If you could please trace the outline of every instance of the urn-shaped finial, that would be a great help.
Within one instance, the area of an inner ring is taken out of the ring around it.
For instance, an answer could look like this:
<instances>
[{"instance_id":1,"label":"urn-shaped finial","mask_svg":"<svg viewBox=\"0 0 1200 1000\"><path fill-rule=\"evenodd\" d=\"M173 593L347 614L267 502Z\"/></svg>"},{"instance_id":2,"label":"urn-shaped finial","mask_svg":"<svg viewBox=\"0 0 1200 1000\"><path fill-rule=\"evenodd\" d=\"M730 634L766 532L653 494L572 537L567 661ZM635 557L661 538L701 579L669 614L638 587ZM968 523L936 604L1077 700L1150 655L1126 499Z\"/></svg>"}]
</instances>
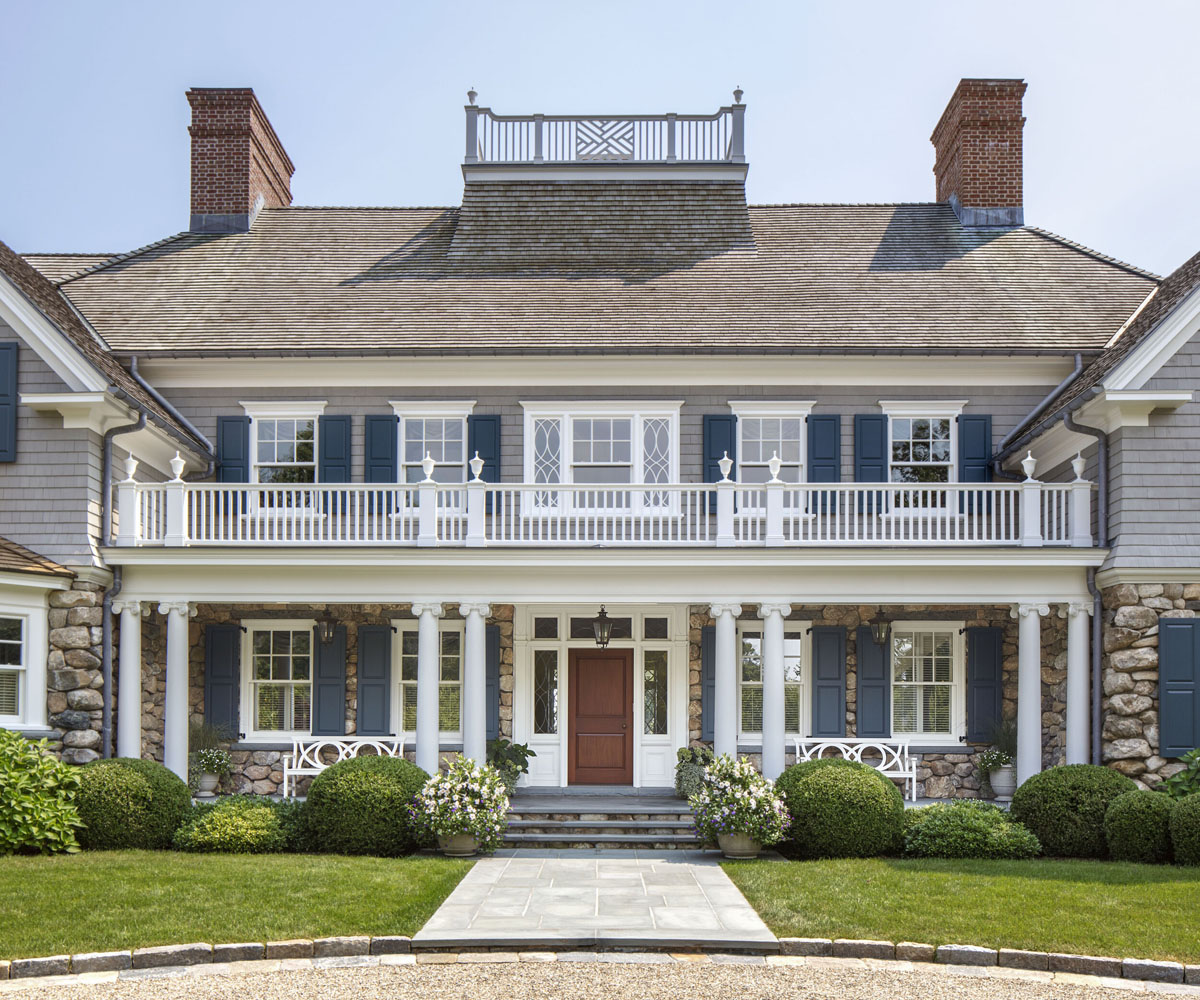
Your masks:
<instances>
[{"instance_id":1,"label":"urn-shaped finial","mask_svg":"<svg viewBox=\"0 0 1200 1000\"><path fill-rule=\"evenodd\" d=\"M782 466L782 461L778 456L777 451L773 451L772 456L767 465L771 475L770 483L776 483L780 482L779 473Z\"/></svg>"},{"instance_id":2,"label":"urn-shaped finial","mask_svg":"<svg viewBox=\"0 0 1200 1000\"><path fill-rule=\"evenodd\" d=\"M729 474L732 468L733 462L726 451L718 462L718 466L722 474L722 482L729 482Z\"/></svg>"},{"instance_id":3,"label":"urn-shaped finial","mask_svg":"<svg viewBox=\"0 0 1200 1000\"><path fill-rule=\"evenodd\" d=\"M1032 480L1037 467L1037 461L1032 455L1031 451L1027 451L1027 455L1021 462L1021 466L1026 476L1026 480Z\"/></svg>"},{"instance_id":4,"label":"urn-shaped finial","mask_svg":"<svg viewBox=\"0 0 1200 1000\"><path fill-rule=\"evenodd\" d=\"M173 481L181 481L183 471L186 465L186 463L177 450L175 454L169 463L173 476Z\"/></svg>"},{"instance_id":5,"label":"urn-shaped finial","mask_svg":"<svg viewBox=\"0 0 1200 1000\"><path fill-rule=\"evenodd\" d=\"M485 463L479 454L476 450L474 457L468 462L473 476L473 481L480 481L480 475Z\"/></svg>"},{"instance_id":6,"label":"urn-shaped finial","mask_svg":"<svg viewBox=\"0 0 1200 1000\"><path fill-rule=\"evenodd\" d=\"M1083 474L1086 466L1086 462L1081 453L1077 453L1071 464L1073 470L1075 474L1076 481L1081 481L1083 478Z\"/></svg>"}]
</instances>

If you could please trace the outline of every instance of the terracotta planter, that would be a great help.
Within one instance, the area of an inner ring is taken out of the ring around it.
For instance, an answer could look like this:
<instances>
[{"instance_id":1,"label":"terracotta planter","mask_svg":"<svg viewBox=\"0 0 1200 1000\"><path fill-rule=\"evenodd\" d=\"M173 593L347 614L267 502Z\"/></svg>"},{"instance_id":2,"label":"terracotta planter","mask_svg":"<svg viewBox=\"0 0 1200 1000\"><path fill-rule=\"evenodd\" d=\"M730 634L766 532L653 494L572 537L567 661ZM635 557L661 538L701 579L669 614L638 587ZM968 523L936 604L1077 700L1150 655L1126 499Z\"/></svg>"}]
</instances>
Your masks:
<instances>
[{"instance_id":1,"label":"terracotta planter","mask_svg":"<svg viewBox=\"0 0 1200 1000\"><path fill-rule=\"evenodd\" d=\"M219 783L218 775L214 773L202 772L198 778L196 798L211 798L215 796L215 791Z\"/></svg>"},{"instance_id":2,"label":"terracotta planter","mask_svg":"<svg viewBox=\"0 0 1200 1000\"><path fill-rule=\"evenodd\" d=\"M1004 799L1011 799L1016 787L1015 767L1011 764L989 771L989 782L997 798Z\"/></svg>"},{"instance_id":3,"label":"terracotta planter","mask_svg":"<svg viewBox=\"0 0 1200 1000\"><path fill-rule=\"evenodd\" d=\"M448 836L438 836L438 846L442 853L450 857L470 857L477 853L479 846L478 839L472 834L457 834Z\"/></svg>"},{"instance_id":4,"label":"terracotta planter","mask_svg":"<svg viewBox=\"0 0 1200 1000\"><path fill-rule=\"evenodd\" d=\"M757 857L761 850L761 845L746 833L718 834L718 844L725 857L733 859L749 859Z\"/></svg>"}]
</instances>

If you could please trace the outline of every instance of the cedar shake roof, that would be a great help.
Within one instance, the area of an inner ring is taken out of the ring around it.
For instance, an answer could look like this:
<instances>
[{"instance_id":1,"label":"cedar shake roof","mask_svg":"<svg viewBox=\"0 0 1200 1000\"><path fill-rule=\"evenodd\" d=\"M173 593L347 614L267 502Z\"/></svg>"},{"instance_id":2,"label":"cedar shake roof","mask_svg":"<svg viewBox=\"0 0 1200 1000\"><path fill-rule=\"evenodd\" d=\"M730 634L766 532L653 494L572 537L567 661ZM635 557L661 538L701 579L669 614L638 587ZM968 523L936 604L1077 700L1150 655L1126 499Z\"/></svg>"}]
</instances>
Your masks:
<instances>
[{"instance_id":1,"label":"cedar shake roof","mask_svg":"<svg viewBox=\"0 0 1200 1000\"><path fill-rule=\"evenodd\" d=\"M462 208L264 208L247 234L180 234L64 281L62 289L116 352L203 354L234 352L664 352L1098 352L1154 286L1154 276L1034 228L965 230L947 204L746 206L740 182L496 182L467 183Z\"/></svg>"},{"instance_id":2,"label":"cedar shake roof","mask_svg":"<svg viewBox=\"0 0 1200 1000\"><path fill-rule=\"evenodd\" d=\"M69 577L74 575L70 570L4 537L0 537L0 571Z\"/></svg>"},{"instance_id":3,"label":"cedar shake roof","mask_svg":"<svg viewBox=\"0 0 1200 1000\"><path fill-rule=\"evenodd\" d=\"M52 282L57 283L65 278L103 263L117 255L109 253L85 254L81 253L26 253L20 255L30 264Z\"/></svg>"},{"instance_id":4,"label":"cedar shake roof","mask_svg":"<svg viewBox=\"0 0 1200 1000\"><path fill-rule=\"evenodd\" d=\"M208 448L175 420L113 356L79 317L54 284L5 244L0 241L0 273L9 279L22 295L66 336L91 365L114 387L147 411L150 418L192 449L207 453Z\"/></svg>"}]
</instances>

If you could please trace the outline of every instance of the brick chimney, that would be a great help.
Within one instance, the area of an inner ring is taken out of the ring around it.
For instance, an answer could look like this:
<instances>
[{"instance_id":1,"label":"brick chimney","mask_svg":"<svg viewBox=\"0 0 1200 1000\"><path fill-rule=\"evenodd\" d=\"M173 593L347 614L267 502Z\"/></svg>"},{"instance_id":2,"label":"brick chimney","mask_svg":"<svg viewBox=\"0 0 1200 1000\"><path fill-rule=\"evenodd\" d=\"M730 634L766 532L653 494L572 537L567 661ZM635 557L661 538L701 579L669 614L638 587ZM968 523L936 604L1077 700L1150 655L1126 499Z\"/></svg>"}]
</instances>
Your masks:
<instances>
[{"instance_id":1,"label":"brick chimney","mask_svg":"<svg viewBox=\"0 0 1200 1000\"><path fill-rule=\"evenodd\" d=\"M247 88L193 88L186 93L192 110L191 139L191 232L227 233L248 231L261 207L285 207L291 204L290 180L295 168L251 89Z\"/></svg>"},{"instance_id":2,"label":"brick chimney","mask_svg":"<svg viewBox=\"0 0 1200 1000\"><path fill-rule=\"evenodd\" d=\"M963 225L971 227L1013 227L1023 225L1022 135L1025 119L1022 113L1022 98L1027 86L1021 79L961 79L931 137L935 150L936 199L940 202L949 202Z\"/></svg>"}]
</instances>

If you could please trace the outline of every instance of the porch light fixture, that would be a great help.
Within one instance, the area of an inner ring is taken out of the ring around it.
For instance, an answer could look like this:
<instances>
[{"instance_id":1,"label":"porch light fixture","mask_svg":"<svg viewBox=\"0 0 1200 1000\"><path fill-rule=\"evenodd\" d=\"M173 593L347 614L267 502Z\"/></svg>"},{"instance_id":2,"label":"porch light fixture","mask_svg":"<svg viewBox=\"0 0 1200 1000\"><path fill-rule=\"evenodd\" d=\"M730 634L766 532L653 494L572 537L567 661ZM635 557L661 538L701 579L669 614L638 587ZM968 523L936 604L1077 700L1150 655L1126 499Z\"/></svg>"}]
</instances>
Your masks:
<instances>
[{"instance_id":1,"label":"porch light fixture","mask_svg":"<svg viewBox=\"0 0 1200 1000\"><path fill-rule=\"evenodd\" d=\"M868 623L871 631L872 638L875 644L881 646L888 641L890 630L890 623L883 618L882 615L877 615Z\"/></svg>"},{"instance_id":2,"label":"porch light fixture","mask_svg":"<svg viewBox=\"0 0 1200 1000\"><path fill-rule=\"evenodd\" d=\"M604 606L602 606L597 616L592 622L593 629L597 646L603 648L608 646L611 637L613 625L613 621L608 617Z\"/></svg>"},{"instance_id":3,"label":"porch light fixture","mask_svg":"<svg viewBox=\"0 0 1200 1000\"><path fill-rule=\"evenodd\" d=\"M338 623L338 619L326 611L326 614L317 619L318 635L319 640L322 645L327 645L333 641Z\"/></svg>"}]
</instances>

